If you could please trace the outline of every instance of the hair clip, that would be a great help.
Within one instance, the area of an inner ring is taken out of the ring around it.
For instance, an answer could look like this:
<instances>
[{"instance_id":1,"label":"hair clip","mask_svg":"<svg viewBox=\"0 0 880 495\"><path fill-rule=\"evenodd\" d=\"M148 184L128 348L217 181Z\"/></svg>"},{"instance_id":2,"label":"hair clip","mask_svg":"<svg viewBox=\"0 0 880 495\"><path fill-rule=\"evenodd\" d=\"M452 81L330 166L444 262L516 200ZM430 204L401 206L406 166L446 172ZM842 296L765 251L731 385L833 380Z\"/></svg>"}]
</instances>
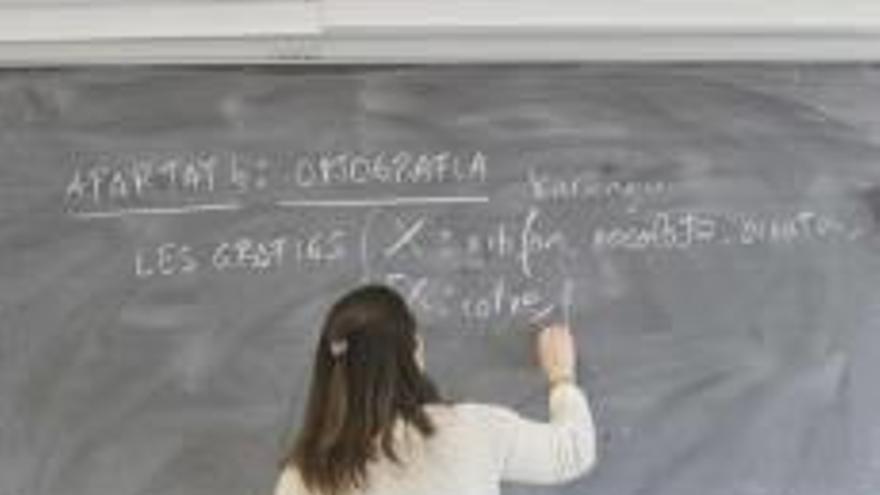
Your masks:
<instances>
[{"instance_id":1,"label":"hair clip","mask_svg":"<svg viewBox=\"0 0 880 495\"><path fill-rule=\"evenodd\" d=\"M347 340L343 339L336 339L330 341L330 345L329 349L332 356L334 357L338 357L346 352L348 348L348 344Z\"/></svg>"}]
</instances>

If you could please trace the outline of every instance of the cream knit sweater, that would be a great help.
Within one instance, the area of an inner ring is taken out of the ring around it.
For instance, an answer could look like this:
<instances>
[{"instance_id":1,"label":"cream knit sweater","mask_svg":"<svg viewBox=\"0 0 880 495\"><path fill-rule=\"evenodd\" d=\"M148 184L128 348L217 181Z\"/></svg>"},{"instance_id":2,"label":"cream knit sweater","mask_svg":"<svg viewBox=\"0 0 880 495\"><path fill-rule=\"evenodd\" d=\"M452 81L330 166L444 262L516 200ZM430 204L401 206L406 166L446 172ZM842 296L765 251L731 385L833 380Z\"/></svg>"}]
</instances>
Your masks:
<instances>
[{"instance_id":1,"label":"cream knit sweater","mask_svg":"<svg viewBox=\"0 0 880 495\"><path fill-rule=\"evenodd\" d=\"M523 418L509 408L477 404L429 405L427 410L437 426L436 434L424 440L413 430L402 427L396 432L400 453L404 459L401 465L385 460L377 461L368 467L368 486L354 495L498 495L500 481L542 484L564 483L582 475L591 468L596 458L596 438L593 420L585 393L575 385L566 383L552 387L549 396L550 422L538 422ZM280 475L274 495L313 495L303 487L296 469L288 468Z\"/></svg>"}]
</instances>

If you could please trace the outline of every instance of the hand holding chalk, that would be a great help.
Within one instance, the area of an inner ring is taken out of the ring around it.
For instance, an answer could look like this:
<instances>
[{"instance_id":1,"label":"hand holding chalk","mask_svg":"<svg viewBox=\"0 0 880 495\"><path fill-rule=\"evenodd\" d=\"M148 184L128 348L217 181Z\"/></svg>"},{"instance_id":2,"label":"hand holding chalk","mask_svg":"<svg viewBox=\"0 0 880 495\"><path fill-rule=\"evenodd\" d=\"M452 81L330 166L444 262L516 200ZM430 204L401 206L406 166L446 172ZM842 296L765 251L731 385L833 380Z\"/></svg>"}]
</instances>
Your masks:
<instances>
[{"instance_id":1,"label":"hand holding chalk","mask_svg":"<svg viewBox=\"0 0 880 495\"><path fill-rule=\"evenodd\" d=\"M538 335L537 347L539 363L551 385L566 382L574 382L576 378L576 352L572 335L567 325L554 324L544 328Z\"/></svg>"}]
</instances>

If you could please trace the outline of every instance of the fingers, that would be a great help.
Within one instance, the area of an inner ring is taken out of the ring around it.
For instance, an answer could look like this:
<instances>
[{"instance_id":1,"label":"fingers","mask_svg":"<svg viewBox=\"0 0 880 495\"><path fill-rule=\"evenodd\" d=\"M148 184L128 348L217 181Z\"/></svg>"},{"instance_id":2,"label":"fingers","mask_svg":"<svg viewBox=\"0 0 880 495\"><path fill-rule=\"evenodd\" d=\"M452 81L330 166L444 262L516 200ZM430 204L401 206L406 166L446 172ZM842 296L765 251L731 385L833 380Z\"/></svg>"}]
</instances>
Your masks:
<instances>
[{"instance_id":1,"label":"fingers","mask_svg":"<svg viewBox=\"0 0 880 495\"><path fill-rule=\"evenodd\" d=\"M568 326L561 324L553 324L548 326L542 331L541 338L546 342L563 342L571 340L571 333Z\"/></svg>"},{"instance_id":2,"label":"fingers","mask_svg":"<svg viewBox=\"0 0 880 495\"><path fill-rule=\"evenodd\" d=\"M553 324L544 328L538 335L538 342L539 352L545 352L549 348L561 345L570 344L572 339L570 330L567 326L560 324Z\"/></svg>"},{"instance_id":3,"label":"fingers","mask_svg":"<svg viewBox=\"0 0 880 495\"><path fill-rule=\"evenodd\" d=\"M565 325L553 324L544 328L539 335L537 349L540 365L551 382L566 379L573 379L576 364L576 359L574 345L569 328Z\"/></svg>"},{"instance_id":4,"label":"fingers","mask_svg":"<svg viewBox=\"0 0 880 495\"><path fill-rule=\"evenodd\" d=\"M554 323L545 327L545 331L556 334L566 334L570 333L569 327L564 324L560 323Z\"/></svg>"}]
</instances>

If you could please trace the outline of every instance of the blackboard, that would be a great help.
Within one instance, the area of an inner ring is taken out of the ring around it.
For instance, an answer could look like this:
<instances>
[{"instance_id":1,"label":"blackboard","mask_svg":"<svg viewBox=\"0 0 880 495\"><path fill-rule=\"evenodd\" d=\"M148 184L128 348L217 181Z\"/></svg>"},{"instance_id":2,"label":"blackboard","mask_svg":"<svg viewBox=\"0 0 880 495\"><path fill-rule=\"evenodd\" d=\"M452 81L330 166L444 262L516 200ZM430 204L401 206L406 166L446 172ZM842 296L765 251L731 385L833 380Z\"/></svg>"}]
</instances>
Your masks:
<instances>
[{"instance_id":1,"label":"blackboard","mask_svg":"<svg viewBox=\"0 0 880 495\"><path fill-rule=\"evenodd\" d=\"M591 476L564 487L504 486L509 494L698 495L868 495L880 488L880 239L880 70L872 65L477 66L473 67L370 67L88 68L0 72L0 495L210 495L271 493L278 459L298 424L319 322L333 299L363 281L389 282L408 297L423 323L429 370L450 399L505 404L539 419L546 414L545 386L530 357L531 324L566 320L575 331L581 357L579 374L592 399L599 430L600 461Z\"/></svg>"}]
</instances>

